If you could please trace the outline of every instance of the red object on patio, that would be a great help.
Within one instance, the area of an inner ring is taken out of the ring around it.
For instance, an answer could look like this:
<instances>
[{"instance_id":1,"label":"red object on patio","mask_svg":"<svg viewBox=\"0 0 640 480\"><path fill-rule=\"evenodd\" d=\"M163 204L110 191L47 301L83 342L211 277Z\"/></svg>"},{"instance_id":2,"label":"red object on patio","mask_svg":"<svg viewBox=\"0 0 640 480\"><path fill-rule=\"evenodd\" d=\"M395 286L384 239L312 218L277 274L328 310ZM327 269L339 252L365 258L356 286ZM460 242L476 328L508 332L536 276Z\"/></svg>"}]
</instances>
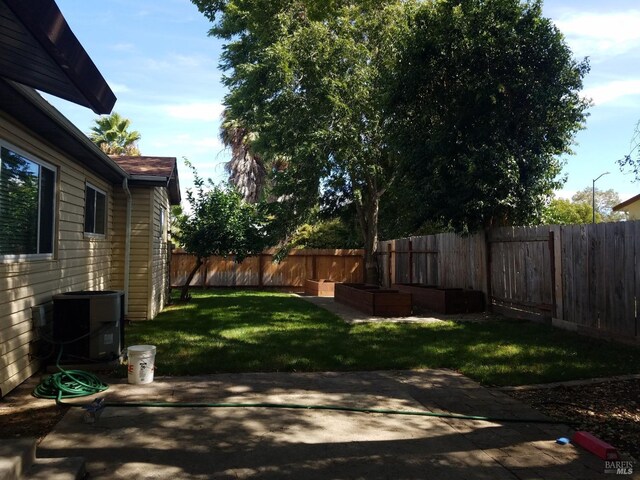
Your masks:
<instances>
[{"instance_id":1,"label":"red object on patio","mask_svg":"<svg viewBox=\"0 0 640 480\"><path fill-rule=\"evenodd\" d=\"M572 438L572 443L579 445L604 460L619 460L619 455L617 451L614 447L600 439L589 433L584 431L577 431Z\"/></svg>"}]
</instances>

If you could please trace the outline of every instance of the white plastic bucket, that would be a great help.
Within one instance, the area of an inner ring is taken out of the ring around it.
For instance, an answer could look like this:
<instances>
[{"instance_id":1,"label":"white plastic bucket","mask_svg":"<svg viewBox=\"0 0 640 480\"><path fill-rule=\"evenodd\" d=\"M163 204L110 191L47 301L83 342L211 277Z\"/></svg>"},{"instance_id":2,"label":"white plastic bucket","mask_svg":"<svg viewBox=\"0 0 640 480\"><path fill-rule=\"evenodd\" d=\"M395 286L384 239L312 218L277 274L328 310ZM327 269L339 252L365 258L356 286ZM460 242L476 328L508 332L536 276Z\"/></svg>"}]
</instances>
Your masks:
<instances>
[{"instance_id":1,"label":"white plastic bucket","mask_svg":"<svg viewBox=\"0 0 640 480\"><path fill-rule=\"evenodd\" d=\"M147 384L153 382L155 361L156 347L152 345L138 345L128 347L127 351L128 359L128 383L133 384Z\"/></svg>"}]
</instances>

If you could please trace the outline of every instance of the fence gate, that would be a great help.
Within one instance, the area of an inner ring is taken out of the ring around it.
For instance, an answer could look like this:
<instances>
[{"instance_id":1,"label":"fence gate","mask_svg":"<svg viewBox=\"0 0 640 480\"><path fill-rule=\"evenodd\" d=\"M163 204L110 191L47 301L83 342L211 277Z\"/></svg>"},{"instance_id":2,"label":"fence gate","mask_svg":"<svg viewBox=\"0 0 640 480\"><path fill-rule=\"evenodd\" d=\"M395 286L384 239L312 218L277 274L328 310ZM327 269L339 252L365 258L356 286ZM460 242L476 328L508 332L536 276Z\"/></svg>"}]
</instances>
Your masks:
<instances>
[{"instance_id":1,"label":"fence gate","mask_svg":"<svg viewBox=\"0 0 640 480\"><path fill-rule=\"evenodd\" d=\"M487 235L488 263L488 303L494 311L510 316L550 322L556 314L555 281L555 234L547 227L522 227L516 228L504 227L491 230Z\"/></svg>"}]
</instances>

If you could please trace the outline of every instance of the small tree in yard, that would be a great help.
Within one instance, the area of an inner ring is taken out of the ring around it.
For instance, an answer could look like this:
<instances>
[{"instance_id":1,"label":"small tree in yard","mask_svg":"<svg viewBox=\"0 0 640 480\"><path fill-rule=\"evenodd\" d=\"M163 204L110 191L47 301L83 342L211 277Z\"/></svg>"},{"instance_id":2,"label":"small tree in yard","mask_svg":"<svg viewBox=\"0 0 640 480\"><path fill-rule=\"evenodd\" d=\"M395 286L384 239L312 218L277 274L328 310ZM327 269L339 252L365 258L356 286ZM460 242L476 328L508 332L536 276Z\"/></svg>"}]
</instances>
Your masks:
<instances>
[{"instance_id":1,"label":"small tree in yard","mask_svg":"<svg viewBox=\"0 0 640 480\"><path fill-rule=\"evenodd\" d=\"M207 257L234 255L237 262L241 262L246 257L260 253L267 244L265 229L266 221L259 208L244 201L240 193L232 188L216 185L210 180L208 181L209 189L205 190L205 181L198 176L195 168L186 160L186 165L193 170L195 191L187 190L187 199L190 205L190 212L181 214L177 219L179 230L179 239L185 250L196 257L196 262L181 290L180 300L187 301L190 297L188 292L191 281Z\"/></svg>"}]
</instances>

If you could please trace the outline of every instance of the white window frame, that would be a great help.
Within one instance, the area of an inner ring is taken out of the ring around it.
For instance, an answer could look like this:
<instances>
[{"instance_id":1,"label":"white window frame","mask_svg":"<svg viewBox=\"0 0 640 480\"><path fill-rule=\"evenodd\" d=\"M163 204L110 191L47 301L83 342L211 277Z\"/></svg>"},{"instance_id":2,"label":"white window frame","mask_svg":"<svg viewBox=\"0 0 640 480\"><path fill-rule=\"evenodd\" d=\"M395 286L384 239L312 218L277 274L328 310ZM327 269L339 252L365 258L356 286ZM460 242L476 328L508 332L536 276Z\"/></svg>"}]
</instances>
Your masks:
<instances>
[{"instance_id":1,"label":"white window frame","mask_svg":"<svg viewBox=\"0 0 640 480\"><path fill-rule=\"evenodd\" d=\"M108 205L108 197L107 192L87 181L85 183L85 207L83 221L83 230L85 237L94 238L105 238L107 233ZM94 196L93 215L93 232L86 231L86 222L87 192L89 188L103 195L105 204L104 207L104 233L95 233L96 225L96 218L97 202L94 200L98 198Z\"/></svg>"},{"instance_id":2,"label":"white window frame","mask_svg":"<svg viewBox=\"0 0 640 480\"><path fill-rule=\"evenodd\" d=\"M46 253L20 254L0 254L0 262L6 263L7 262L31 260L49 260L53 259L57 248L56 242L57 220L58 190L58 166L45 161L5 140L0 137L0 149L4 148L11 151L40 166L49 170L53 173L53 177L52 220L51 234L52 252ZM40 222L42 206L38 198L38 231L37 250L40 251ZM39 183L43 180L39 175ZM0 157L0 166L2 161Z\"/></svg>"}]
</instances>

